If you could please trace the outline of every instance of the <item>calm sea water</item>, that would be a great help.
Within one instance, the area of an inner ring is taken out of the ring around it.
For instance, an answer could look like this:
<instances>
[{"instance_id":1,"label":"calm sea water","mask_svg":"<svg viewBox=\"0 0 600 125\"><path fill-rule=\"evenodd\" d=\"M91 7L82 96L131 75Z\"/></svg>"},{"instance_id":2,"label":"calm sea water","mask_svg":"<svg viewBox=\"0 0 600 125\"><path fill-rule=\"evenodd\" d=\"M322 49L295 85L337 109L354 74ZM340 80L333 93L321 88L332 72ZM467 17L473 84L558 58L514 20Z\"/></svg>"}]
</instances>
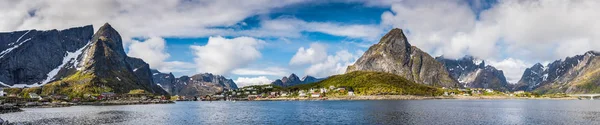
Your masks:
<instances>
[{"instance_id":1,"label":"calm sea water","mask_svg":"<svg viewBox=\"0 0 600 125\"><path fill-rule=\"evenodd\" d=\"M22 124L424 124L428 125L433 124L567 124L571 125L594 124L600 124L600 101L580 100L561 101L557 100L402 100L398 101L277 101L227 102L178 102L174 104L139 105L113 106L79 106L60 108L29 108L22 112L5 114L1 114L0 118Z\"/></svg>"}]
</instances>

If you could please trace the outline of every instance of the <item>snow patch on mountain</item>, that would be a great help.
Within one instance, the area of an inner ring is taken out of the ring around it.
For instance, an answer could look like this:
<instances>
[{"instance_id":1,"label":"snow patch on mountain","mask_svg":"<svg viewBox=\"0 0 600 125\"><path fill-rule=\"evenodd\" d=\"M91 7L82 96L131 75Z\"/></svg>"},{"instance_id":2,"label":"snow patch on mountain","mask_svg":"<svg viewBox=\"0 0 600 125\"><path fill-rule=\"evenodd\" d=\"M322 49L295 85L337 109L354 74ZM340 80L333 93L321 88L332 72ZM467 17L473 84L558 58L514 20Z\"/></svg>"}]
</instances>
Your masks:
<instances>
[{"instance_id":1,"label":"snow patch on mountain","mask_svg":"<svg viewBox=\"0 0 600 125\"><path fill-rule=\"evenodd\" d=\"M67 52L66 56L63 59L62 64L57 67L49 72L47 75L47 78L41 82L42 84L42 85L52 81L57 74L65 65L74 60L76 61L72 63L76 66L79 64L79 61L77 61L77 57L79 57L82 53L84 48L85 48L89 45L89 41L88 44L79 49L74 52Z\"/></svg>"}]
</instances>

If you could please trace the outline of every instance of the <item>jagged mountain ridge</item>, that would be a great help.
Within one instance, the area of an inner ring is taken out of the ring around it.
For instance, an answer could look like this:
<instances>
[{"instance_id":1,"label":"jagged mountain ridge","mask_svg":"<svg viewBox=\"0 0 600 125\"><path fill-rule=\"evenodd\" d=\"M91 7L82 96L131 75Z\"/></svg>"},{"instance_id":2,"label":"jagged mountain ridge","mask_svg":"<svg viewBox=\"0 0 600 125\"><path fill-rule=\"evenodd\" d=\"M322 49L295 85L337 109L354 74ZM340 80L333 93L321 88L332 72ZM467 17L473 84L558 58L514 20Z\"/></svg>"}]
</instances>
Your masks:
<instances>
[{"instance_id":1,"label":"jagged mountain ridge","mask_svg":"<svg viewBox=\"0 0 600 125\"><path fill-rule=\"evenodd\" d=\"M357 71L368 71L392 73L403 77L414 82L433 86L444 87L461 87L458 82L458 81L452 78L444 66L444 65L437 61L432 57L415 46L411 46L406 37L401 29L395 28L382 37L379 43L372 46L355 62L355 64L348 67L346 73Z\"/></svg>"},{"instance_id":2,"label":"jagged mountain ridge","mask_svg":"<svg viewBox=\"0 0 600 125\"><path fill-rule=\"evenodd\" d=\"M172 95L191 96L209 95L214 94L221 92L225 90L232 90L238 88L234 81L230 79L228 79L223 76L210 74L210 73L197 74L190 77L188 76L182 76L178 78L174 77L172 73L162 73L157 70L153 70L153 78L156 84L160 86Z\"/></svg>"},{"instance_id":3,"label":"jagged mountain ridge","mask_svg":"<svg viewBox=\"0 0 600 125\"><path fill-rule=\"evenodd\" d=\"M515 88L515 90L533 91L540 93L600 93L600 52L589 51L581 55L577 55L572 57L568 57L563 60L557 60L545 66L539 63L538 63L531 67L526 69L522 77Z\"/></svg>"},{"instance_id":4,"label":"jagged mountain ridge","mask_svg":"<svg viewBox=\"0 0 600 125\"><path fill-rule=\"evenodd\" d=\"M485 61L475 58L471 56L466 56L462 58L458 59L447 59L442 56L434 58L443 64L454 79L458 80L461 85L467 88L488 88L496 90L505 91L509 91L512 89L511 85L507 81L502 70L499 70L492 66L488 65L486 67Z\"/></svg>"},{"instance_id":5,"label":"jagged mountain ridge","mask_svg":"<svg viewBox=\"0 0 600 125\"><path fill-rule=\"evenodd\" d=\"M281 79L278 79L272 82L271 84L283 87L287 87L292 86L303 84L307 84L321 81L322 80L324 79L319 79L312 76L306 76L301 79L295 74L293 73L289 75L291 76L285 76Z\"/></svg>"}]
</instances>

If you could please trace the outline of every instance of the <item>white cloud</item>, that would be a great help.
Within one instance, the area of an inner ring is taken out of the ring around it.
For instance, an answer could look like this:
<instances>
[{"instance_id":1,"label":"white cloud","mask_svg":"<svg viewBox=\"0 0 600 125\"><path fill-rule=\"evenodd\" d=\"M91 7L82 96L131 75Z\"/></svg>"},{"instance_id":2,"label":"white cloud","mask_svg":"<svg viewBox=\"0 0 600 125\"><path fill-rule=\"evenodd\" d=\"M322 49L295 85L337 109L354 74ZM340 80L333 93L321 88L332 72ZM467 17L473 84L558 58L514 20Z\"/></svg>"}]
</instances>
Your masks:
<instances>
[{"instance_id":1,"label":"white cloud","mask_svg":"<svg viewBox=\"0 0 600 125\"><path fill-rule=\"evenodd\" d=\"M269 84L273 81L264 76L260 76L258 77L238 77L237 80L234 80L238 87L241 87L253 85L258 85Z\"/></svg>"},{"instance_id":2,"label":"white cloud","mask_svg":"<svg viewBox=\"0 0 600 125\"><path fill-rule=\"evenodd\" d=\"M434 2L410 0L372 2L373 5L385 5L383 3L393 3L391 11L382 14L382 25L402 28L408 31L407 37L412 44L434 55L443 55L450 58L459 58L467 54L487 60L518 60L522 63L517 62L513 63L517 69L505 69L504 72L514 81L519 79L526 66L522 66L523 62L527 63L544 62L555 60L583 53L589 50L600 50L600 42L592 42L600 40L600 32L595 31L600 25L597 21L600 17L596 12L600 12L600 1L552 0L532 0L528 1L512 0L500 1L487 10L481 11L479 16L466 2L448 1L438 1ZM482 9L476 5L475 9Z\"/></svg>"},{"instance_id":3,"label":"white cloud","mask_svg":"<svg viewBox=\"0 0 600 125\"><path fill-rule=\"evenodd\" d=\"M196 62L197 72L208 72L216 74L223 75L230 73L231 70L245 66L251 62L261 57L261 54L259 50L265 42L261 40L250 37L240 37L229 39L218 36L216 37L209 37L208 42L205 46L200 46L192 45L191 48L195 55L194 61Z\"/></svg>"},{"instance_id":4,"label":"white cloud","mask_svg":"<svg viewBox=\"0 0 600 125\"><path fill-rule=\"evenodd\" d=\"M302 32L318 32L336 36L342 36L352 38L358 38L372 40L377 39L383 32L379 25L356 24L346 24L330 22L306 22L306 21L293 18L284 18L261 20L261 27L255 29L236 32L241 35L246 35L260 37L300 37Z\"/></svg>"},{"instance_id":5,"label":"white cloud","mask_svg":"<svg viewBox=\"0 0 600 125\"><path fill-rule=\"evenodd\" d=\"M391 12L386 12L382 14L382 25L388 25L408 31L407 37L408 37L410 43L428 52L440 52L444 54L444 56L451 58L458 58L462 57L462 51L464 43L455 43L450 41L454 35L464 35L462 33L471 31L475 23L475 16L467 4L462 4L451 1L421 2L409 1L392 5ZM434 55L438 55L441 53L431 53ZM460 40L465 38L456 38Z\"/></svg>"},{"instance_id":6,"label":"white cloud","mask_svg":"<svg viewBox=\"0 0 600 125\"><path fill-rule=\"evenodd\" d=\"M232 26L250 16L267 13L272 9L303 2L299 0L269 0L247 1L230 0L208 1L155 0L88 0L84 1L78 0L58 0L48 1L43 0L39 1L4 1L0 2L1 9L0 14L10 18L3 18L4 23L0 23L0 31L7 31L29 29L33 28L40 29L59 29L76 26L86 25L91 23L99 25L105 22L109 22L116 27L121 27L121 31L131 36L196 36L200 35L209 36L224 31L217 29L209 28L215 26ZM34 16L29 16L28 12L35 12Z\"/></svg>"},{"instance_id":7,"label":"white cloud","mask_svg":"<svg viewBox=\"0 0 600 125\"><path fill-rule=\"evenodd\" d=\"M287 71L287 69L278 67L267 67L269 68L261 69L243 68L233 70L231 73L237 75L261 75L278 76L284 76L288 74Z\"/></svg>"},{"instance_id":8,"label":"white cloud","mask_svg":"<svg viewBox=\"0 0 600 125\"><path fill-rule=\"evenodd\" d=\"M134 57L140 58L150 65L151 68L156 69L163 72L186 72L190 69L194 67L194 64L189 63L185 62L175 61L169 62L165 61L171 56L164 50L166 49L165 44L166 44L165 40L159 37L151 37L142 42L135 40L132 41L129 47L127 55Z\"/></svg>"},{"instance_id":9,"label":"white cloud","mask_svg":"<svg viewBox=\"0 0 600 125\"><path fill-rule=\"evenodd\" d=\"M324 44L318 43L311 43L309 48L300 47L296 53L291 59L289 64L291 65L295 65L310 64L320 62L327 59L327 52L326 48L327 48Z\"/></svg>"},{"instance_id":10,"label":"white cloud","mask_svg":"<svg viewBox=\"0 0 600 125\"><path fill-rule=\"evenodd\" d=\"M315 63L313 64L305 70L305 74L317 77L327 77L333 75L346 73L345 72L348 66L354 64L354 62L365 52L358 52L355 54L351 53L346 50L342 50L337 52L336 51L336 55L329 55L325 61L323 62Z\"/></svg>"},{"instance_id":11,"label":"white cloud","mask_svg":"<svg viewBox=\"0 0 600 125\"><path fill-rule=\"evenodd\" d=\"M163 61L170 57L170 55L169 54L165 52L165 40L159 37L151 37L143 42L141 42L136 40L132 42L129 48L127 55L134 57L137 57L142 59L152 67L161 67L162 64L163 66Z\"/></svg>"},{"instance_id":12,"label":"white cloud","mask_svg":"<svg viewBox=\"0 0 600 125\"><path fill-rule=\"evenodd\" d=\"M302 47L300 48L294 57L290 60L290 64L310 64L310 66L305 69L305 75L309 75L317 77L327 77L333 75L345 73L347 66L351 65L365 52L361 51L357 51L356 53L351 53L346 50L341 50L335 53L335 55L327 55L326 47L327 46L315 43L312 43L310 48L306 49ZM320 55L327 56L323 59L314 59L317 58L322 58L320 57L315 57L315 54ZM315 52L310 52L309 50L313 51Z\"/></svg>"},{"instance_id":13,"label":"white cloud","mask_svg":"<svg viewBox=\"0 0 600 125\"><path fill-rule=\"evenodd\" d=\"M510 58L500 61L488 61L488 64L493 66L497 68L498 69L503 71L505 76L506 77L508 82L513 83L517 83L520 79L524 72L526 68L528 68L532 65L527 64L521 60L513 59L514 58Z\"/></svg>"}]
</instances>

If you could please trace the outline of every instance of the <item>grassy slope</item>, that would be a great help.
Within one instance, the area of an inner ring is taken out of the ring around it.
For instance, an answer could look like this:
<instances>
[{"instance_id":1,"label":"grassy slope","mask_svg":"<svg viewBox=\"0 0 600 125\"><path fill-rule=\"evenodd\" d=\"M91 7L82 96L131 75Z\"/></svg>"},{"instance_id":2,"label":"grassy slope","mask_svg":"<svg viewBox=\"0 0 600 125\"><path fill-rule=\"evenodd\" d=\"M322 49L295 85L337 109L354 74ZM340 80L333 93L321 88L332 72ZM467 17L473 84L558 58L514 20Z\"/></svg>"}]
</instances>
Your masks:
<instances>
[{"instance_id":1,"label":"grassy slope","mask_svg":"<svg viewBox=\"0 0 600 125\"><path fill-rule=\"evenodd\" d=\"M339 75L332 76L322 81L316 83L308 84L304 84L290 87L287 89L299 89L301 90L313 88L326 88L330 86L341 87L348 87L353 89L357 95L421 95L426 96L441 95L443 92L437 88L431 87L426 85L415 83L404 78L400 76L388 73L359 71L356 71L348 73Z\"/></svg>"}]
</instances>

